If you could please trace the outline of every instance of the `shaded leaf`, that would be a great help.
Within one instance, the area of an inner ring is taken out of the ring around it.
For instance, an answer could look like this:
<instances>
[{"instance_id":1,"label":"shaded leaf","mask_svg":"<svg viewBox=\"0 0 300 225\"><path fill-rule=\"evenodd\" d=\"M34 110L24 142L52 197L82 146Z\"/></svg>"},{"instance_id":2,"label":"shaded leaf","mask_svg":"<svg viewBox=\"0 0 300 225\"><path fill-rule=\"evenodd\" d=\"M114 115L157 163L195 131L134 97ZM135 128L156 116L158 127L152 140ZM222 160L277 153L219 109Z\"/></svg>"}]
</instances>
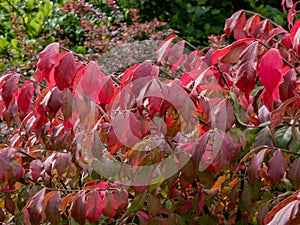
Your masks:
<instances>
[{"instance_id":1,"label":"shaded leaf","mask_svg":"<svg viewBox=\"0 0 300 225\"><path fill-rule=\"evenodd\" d=\"M284 174L286 169L286 164L285 159L282 154L281 150L276 150L273 155L270 159L268 163L269 167L268 168L268 175L271 181L272 185L272 186L276 186L280 181Z\"/></svg>"},{"instance_id":2,"label":"shaded leaf","mask_svg":"<svg viewBox=\"0 0 300 225\"><path fill-rule=\"evenodd\" d=\"M162 206L160 200L155 196L150 193L148 193L147 202L147 211L149 214L149 215L153 217L160 213L162 209Z\"/></svg>"},{"instance_id":3,"label":"shaded leaf","mask_svg":"<svg viewBox=\"0 0 300 225\"><path fill-rule=\"evenodd\" d=\"M7 183L9 181L10 175L10 166L9 162L2 157L0 155L0 179L1 183Z\"/></svg>"},{"instance_id":4,"label":"shaded leaf","mask_svg":"<svg viewBox=\"0 0 300 225\"><path fill-rule=\"evenodd\" d=\"M85 192L80 192L82 193L77 193L73 198L71 204L69 212L69 215L74 218L75 221L78 222L79 225L85 225L86 212L85 201Z\"/></svg>"},{"instance_id":5,"label":"shaded leaf","mask_svg":"<svg viewBox=\"0 0 300 225\"><path fill-rule=\"evenodd\" d=\"M34 182L37 182L37 179L41 176L41 172L42 172L44 165L43 167L43 162L41 160L37 159L35 160L33 160L30 164L31 175Z\"/></svg>"},{"instance_id":6,"label":"shaded leaf","mask_svg":"<svg viewBox=\"0 0 300 225\"><path fill-rule=\"evenodd\" d=\"M289 169L287 176L290 181L291 181L292 185L296 187L297 188L299 188L300 186L300 159L298 158L294 160Z\"/></svg>"},{"instance_id":7,"label":"shaded leaf","mask_svg":"<svg viewBox=\"0 0 300 225\"><path fill-rule=\"evenodd\" d=\"M98 99L99 97L99 103L102 104L109 104L111 101L113 97L114 93L114 88L112 79L108 76L107 76L102 79L102 85L99 94Z\"/></svg>"},{"instance_id":8,"label":"shaded leaf","mask_svg":"<svg viewBox=\"0 0 300 225\"><path fill-rule=\"evenodd\" d=\"M260 171L261 171L263 166L263 161L267 150L266 148L262 150L261 151L254 155L250 162L249 167L247 169L247 173L249 177L250 182L253 183L254 183L255 180L258 179Z\"/></svg>"},{"instance_id":9,"label":"shaded leaf","mask_svg":"<svg viewBox=\"0 0 300 225\"><path fill-rule=\"evenodd\" d=\"M51 116L54 117L59 109L61 108L62 104L63 96L63 92L56 87L54 87L51 92L51 95L48 102L47 107L49 110Z\"/></svg>"},{"instance_id":10,"label":"shaded leaf","mask_svg":"<svg viewBox=\"0 0 300 225\"><path fill-rule=\"evenodd\" d=\"M61 200L60 193L57 191L53 191L51 192L50 192L45 195L45 199L44 203L45 207L46 220L50 222L52 224L59 224L61 216L60 215L60 209L62 201Z\"/></svg>"},{"instance_id":11,"label":"shaded leaf","mask_svg":"<svg viewBox=\"0 0 300 225\"><path fill-rule=\"evenodd\" d=\"M242 14L244 14L244 10L240 10L236 12L230 17L231 18L226 19L225 24L224 31L227 35L229 37L237 25Z\"/></svg>"},{"instance_id":12,"label":"shaded leaf","mask_svg":"<svg viewBox=\"0 0 300 225\"><path fill-rule=\"evenodd\" d=\"M92 223L97 221L102 213L104 208L103 201L99 191L92 191L89 196L86 203L86 218Z\"/></svg>"},{"instance_id":13,"label":"shaded leaf","mask_svg":"<svg viewBox=\"0 0 300 225\"><path fill-rule=\"evenodd\" d=\"M249 96L249 95L255 86L256 82L256 78L257 74L256 69L257 71L257 61L258 41L251 43L243 52L240 57L239 61L237 65L238 69L237 70L237 76L236 85L241 91L245 93L245 94L248 100Z\"/></svg>"},{"instance_id":14,"label":"shaded leaf","mask_svg":"<svg viewBox=\"0 0 300 225\"><path fill-rule=\"evenodd\" d=\"M30 223L33 225L38 225L42 223L43 223L45 217L44 212L44 206L43 202L44 202L45 191L46 189L44 188L34 195L29 201L23 210L26 209L28 210Z\"/></svg>"},{"instance_id":15,"label":"shaded leaf","mask_svg":"<svg viewBox=\"0 0 300 225\"><path fill-rule=\"evenodd\" d=\"M64 117L64 122L65 122L70 118L72 114L74 109L73 110L74 98L70 89L66 89L63 93L62 100L62 110Z\"/></svg>"},{"instance_id":16,"label":"shaded leaf","mask_svg":"<svg viewBox=\"0 0 300 225\"><path fill-rule=\"evenodd\" d=\"M9 213L11 213L13 215L15 214L15 210L16 206L14 201L12 199L10 194L7 194L5 197L4 201L5 207Z\"/></svg>"},{"instance_id":17,"label":"shaded leaf","mask_svg":"<svg viewBox=\"0 0 300 225\"><path fill-rule=\"evenodd\" d=\"M112 218L116 215L116 212L118 208L117 198L116 200L115 195L113 192L107 191L106 190L103 202L103 208L104 206L103 213L104 215L109 217Z\"/></svg>"},{"instance_id":18,"label":"shaded leaf","mask_svg":"<svg viewBox=\"0 0 300 225\"><path fill-rule=\"evenodd\" d=\"M283 83L281 83L279 87L280 97L281 101L284 102L291 98L295 97L297 93L296 90L296 74L295 70L291 69L285 73L283 79L284 77Z\"/></svg>"},{"instance_id":19,"label":"shaded leaf","mask_svg":"<svg viewBox=\"0 0 300 225\"><path fill-rule=\"evenodd\" d=\"M253 146L253 148L257 148L255 147L266 145L272 147L274 146L272 137L271 132L269 127L264 127L266 128L261 129L256 136L255 139Z\"/></svg>"}]
</instances>

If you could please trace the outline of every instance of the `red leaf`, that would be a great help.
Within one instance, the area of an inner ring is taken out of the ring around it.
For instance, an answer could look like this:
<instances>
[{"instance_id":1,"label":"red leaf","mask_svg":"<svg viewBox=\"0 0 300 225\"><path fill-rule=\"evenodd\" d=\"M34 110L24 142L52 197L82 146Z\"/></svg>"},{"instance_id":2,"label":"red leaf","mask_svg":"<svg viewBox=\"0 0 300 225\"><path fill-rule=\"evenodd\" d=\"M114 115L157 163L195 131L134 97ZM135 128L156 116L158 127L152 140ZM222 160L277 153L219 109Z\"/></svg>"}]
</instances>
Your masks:
<instances>
[{"instance_id":1,"label":"red leaf","mask_svg":"<svg viewBox=\"0 0 300 225\"><path fill-rule=\"evenodd\" d=\"M39 82L44 78L46 78L49 83L50 81L49 76L52 69L54 67L59 55L59 43L53 43L49 45L39 54L39 60L37 66L37 67L41 74L40 75L38 79L38 83Z\"/></svg>"},{"instance_id":2,"label":"red leaf","mask_svg":"<svg viewBox=\"0 0 300 225\"><path fill-rule=\"evenodd\" d=\"M5 103L6 109L8 109L10 105L17 93L19 79L20 75L19 74L15 74L6 80L3 86L2 93L2 97Z\"/></svg>"},{"instance_id":3,"label":"red leaf","mask_svg":"<svg viewBox=\"0 0 300 225\"><path fill-rule=\"evenodd\" d=\"M108 76L107 76L102 79L102 83L98 97L100 105L101 104L109 104L111 101L113 97L114 93L114 88L112 79Z\"/></svg>"},{"instance_id":4,"label":"red leaf","mask_svg":"<svg viewBox=\"0 0 300 225\"><path fill-rule=\"evenodd\" d=\"M159 73L159 68L155 65L153 65L151 60L146 60L136 68L133 72L132 77L132 81L136 81L135 80L147 77L157 78Z\"/></svg>"},{"instance_id":5,"label":"red leaf","mask_svg":"<svg viewBox=\"0 0 300 225\"><path fill-rule=\"evenodd\" d=\"M34 92L34 85L32 81L28 81L24 83L22 87L19 91L18 96L18 100L17 100L19 108L24 112L26 113L28 110L30 106L32 97Z\"/></svg>"},{"instance_id":6,"label":"red leaf","mask_svg":"<svg viewBox=\"0 0 300 225\"><path fill-rule=\"evenodd\" d=\"M5 207L9 213L11 213L13 216L15 212L15 203L12 199L10 194L7 194L4 201L5 205Z\"/></svg>"},{"instance_id":7,"label":"red leaf","mask_svg":"<svg viewBox=\"0 0 300 225\"><path fill-rule=\"evenodd\" d=\"M274 28L273 24L267 19L265 20L264 20L257 24L256 28L253 33L253 36L257 38L262 38L266 40L268 40L270 38L271 32Z\"/></svg>"},{"instance_id":8,"label":"red leaf","mask_svg":"<svg viewBox=\"0 0 300 225\"><path fill-rule=\"evenodd\" d=\"M163 63L164 59L166 58L169 53L170 47L172 43L172 41L178 36L174 34L170 36L163 41L159 46L156 52L157 54L157 62L159 63Z\"/></svg>"},{"instance_id":9,"label":"red leaf","mask_svg":"<svg viewBox=\"0 0 300 225\"><path fill-rule=\"evenodd\" d=\"M184 50L185 42L183 39L182 41L178 42L172 46L172 47L169 52L168 61L168 62L171 66L171 71L174 72L175 72L178 67L179 67L182 62L183 58L183 54Z\"/></svg>"},{"instance_id":10,"label":"red leaf","mask_svg":"<svg viewBox=\"0 0 300 225\"><path fill-rule=\"evenodd\" d=\"M225 62L229 63L233 63L237 62L241 52L252 42L257 40L254 38L244 38L246 39L241 39L232 43L232 44L225 47L226 48L216 50L213 54L212 57L212 63L210 64L215 65L219 60L223 60L223 56L224 57L228 54L230 54L230 58L228 55L226 60L226 58L225 57ZM238 48L236 46L243 45Z\"/></svg>"},{"instance_id":11,"label":"red leaf","mask_svg":"<svg viewBox=\"0 0 300 225\"><path fill-rule=\"evenodd\" d=\"M296 52L298 55L300 52L300 28L299 30L300 26L300 20L298 20L293 26L291 30L290 37L293 47L293 48Z\"/></svg>"},{"instance_id":12,"label":"red leaf","mask_svg":"<svg viewBox=\"0 0 300 225\"><path fill-rule=\"evenodd\" d=\"M104 208L103 201L99 191L92 191L89 196L86 203L86 218L92 223L97 221L102 213Z\"/></svg>"},{"instance_id":13,"label":"red leaf","mask_svg":"<svg viewBox=\"0 0 300 225\"><path fill-rule=\"evenodd\" d=\"M280 53L278 49L272 48L273 49L268 50L262 58L261 62L259 66L258 73L260 80L262 84L265 88L268 93L276 100L280 100L279 91L279 86L283 79L283 77L281 73L281 70L283 66L283 64Z\"/></svg>"},{"instance_id":14,"label":"red leaf","mask_svg":"<svg viewBox=\"0 0 300 225\"><path fill-rule=\"evenodd\" d=\"M245 93L245 95L249 100L249 95L255 86L257 73L256 74L257 64L257 60L258 42L253 42L244 50L240 57L240 59L237 65L237 76L236 85L241 91Z\"/></svg>"},{"instance_id":15,"label":"red leaf","mask_svg":"<svg viewBox=\"0 0 300 225\"><path fill-rule=\"evenodd\" d=\"M259 152L260 153L255 154L253 158L251 159L250 164L247 170L247 173L249 177L250 182L253 183L259 176L259 172L262 170L263 162L267 149L264 149Z\"/></svg>"},{"instance_id":16,"label":"red leaf","mask_svg":"<svg viewBox=\"0 0 300 225\"><path fill-rule=\"evenodd\" d=\"M85 192L81 192L83 193L77 193L72 200L71 207L70 205L69 215L74 218L76 222L78 222L79 225L85 225L86 212L85 201Z\"/></svg>"},{"instance_id":17,"label":"red leaf","mask_svg":"<svg viewBox=\"0 0 300 225\"><path fill-rule=\"evenodd\" d=\"M271 210L266 216L264 222L264 224L268 225L289 224L294 224L293 220L299 219L299 212L300 206L299 195L299 191L297 191L291 196L287 198L282 201Z\"/></svg>"},{"instance_id":18,"label":"red leaf","mask_svg":"<svg viewBox=\"0 0 300 225\"><path fill-rule=\"evenodd\" d=\"M56 115L57 111L61 108L63 97L63 92L56 87L54 87L51 92L51 95L48 102L47 107L49 110L50 116L53 117Z\"/></svg>"},{"instance_id":19,"label":"red leaf","mask_svg":"<svg viewBox=\"0 0 300 225\"><path fill-rule=\"evenodd\" d=\"M62 201L61 200L60 193L57 191L52 191L48 193L45 196L44 204L45 208L46 220L50 222L52 224L59 224L61 216L60 215L60 209Z\"/></svg>"},{"instance_id":20,"label":"red leaf","mask_svg":"<svg viewBox=\"0 0 300 225\"><path fill-rule=\"evenodd\" d=\"M228 19L226 19L225 24L224 32L226 33L228 37L229 37L237 25L239 21L239 19L241 16L241 15L245 13L244 10L240 10L236 12Z\"/></svg>"},{"instance_id":21,"label":"red leaf","mask_svg":"<svg viewBox=\"0 0 300 225\"><path fill-rule=\"evenodd\" d=\"M103 202L104 210L103 208L103 213L104 215L109 217L112 218L116 215L116 212L118 208L118 204L116 199L114 193L107 191L106 190Z\"/></svg>"},{"instance_id":22,"label":"red leaf","mask_svg":"<svg viewBox=\"0 0 300 225\"><path fill-rule=\"evenodd\" d=\"M291 165L289 170L288 172L288 176L287 176L290 181L291 181L292 185L296 187L297 188L299 188L300 186L300 159L298 158L296 159L295 159Z\"/></svg>"},{"instance_id":23,"label":"red leaf","mask_svg":"<svg viewBox=\"0 0 300 225\"><path fill-rule=\"evenodd\" d=\"M31 198L23 210L28 210L30 223L33 225L39 225L42 223L43 223L45 215L44 214L44 206L43 201L44 203L45 190L47 189L42 189Z\"/></svg>"},{"instance_id":24,"label":"red leaf","mask_svg":"<svg viewBox=\"0 0 300 225\"><path fill-rule=\"evenodd\" d=\"M74 56L72 52L69 52L63 56L59 63L55 68L54 77L57 87L61 90L63 90L68 87L70 87L76 74L76 66Z\"/></svg>"},{"instance_id":25,"label":"red leaf","mask_svg":"<svg viewBox=\"0 0 300 225\"><path fill-rule=\"evenodd\" d=\"M285 172L286 168L286 163L281 151L280 150L276 150L274 154L271 158L268 163L269 167L268 168L268 175L271 181L272 185L273 186L275 187L279 182L283 176Z\"/></svg>"},{"instance_id":26,"label":"red leaf","mask_svg":"<svg viewBox=\"0 0 300 225\"><path fill-rule=\"evenodd\" d=\"M241 39L246 38L246 34L245 34L244 30L246 23L247 19L246 18L246 14L244 11L241 16L239 18L233 31L234 33L234 38L237 40Z\"/></svg>"},{"instance_id":27,"label":"red leaf","mask_svg":"<svg viewBox=\"0 0 300 225\"><path fill-rule=\"evenodd\" d=\"M296 77L297 75L294 69L292 69L288 71L284 74L284 79L283 83L281 83L279 87L280 97L281 101L284 102L296 96L297 92L296 91Z\"/></svg>"},{"instance_id":28,"label":"red leaf","mask_svg":"<svg viewBox=\"0 0 300 225\"><path fill-rule=\"evenodd\" d=\"M257 26L260 22L261 21L260 16L256 15L254 15L248 19L244 29L247 35L251 37L253 37L253 34Z\"/></svg>"},{"instance_id":29,"label":"red leaf","mask_svg":"<svg viewBox=\"0 0 300 225\"><path fill-rule=\"evenodd\" d=\"M41 175L41 170L42 172L44 165L43 167L43 162L41 160L37 159L35 160L33 160L30 164L31 175L34 182L37 182L37 180Z\"/></svg>"}]
</instances>

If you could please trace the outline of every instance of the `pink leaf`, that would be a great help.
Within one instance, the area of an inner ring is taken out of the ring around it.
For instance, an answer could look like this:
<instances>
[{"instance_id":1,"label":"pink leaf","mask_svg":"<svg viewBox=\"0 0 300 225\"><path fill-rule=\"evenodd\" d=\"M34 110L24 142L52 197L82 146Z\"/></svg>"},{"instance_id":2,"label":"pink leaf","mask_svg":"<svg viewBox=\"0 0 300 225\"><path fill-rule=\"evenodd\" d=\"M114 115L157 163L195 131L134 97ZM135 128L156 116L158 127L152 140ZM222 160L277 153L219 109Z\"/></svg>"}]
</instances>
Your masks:
<instances>
[{"instance_id":1,"label":"pink leaf","mask_svg":"<svg viewBox=\"0 0 300 225\"><path fill-rule=\"evenodd\" d=\"M97 221L102 213L104 208L103 204L103 200L101 196L99 191L92 191L89 196L86 203L86 218L92 223Z\"/></svg>"},{"instance_id":2,"label":"pink leaf","mask_svg":"<svg viewBox=\"0 0 300 225\"><path fill-rule=\"evenodd\" d=\"M281 83L279 87L280 97L281 101L284 102L289 99L293 98L297 94L296 87L297 74L296 74L295 70L291 69L284 74L284 79L282 83Z\"/></svg>"},{"instance_id":3,"label":"pink leaf","mask_svg":"<svg viewBox=\"0 0 300 225\"><path fill-rule=\"evenodd\" d=\"M48 102L47 107L49 111L50 115L50 116L54 117L59 109L61 108L63 97L63 92L56 87L54 87L51 92L51 95Z\"/></svg>"},{"instance_id":4,"label":"pink leaf","mask_svg":"<svg viewBox=\"0 0 300 225\"><path fill-rule=\"evenodd\" d=\"M283 79L283 75L281 74L281 70L283 66L283 64L280 53L278 49L272 48L263 56L261 62L259 66L258 73L260 80L262 84L265 88L268 93L276 100L280 100L279 91L279 86Z\"/></svg>"},{"instance_id":5,"label":"pink leaf","mask_svg":"<svg viewBox=\"0 0 300 225\"><path fill-rule=\"evenodd\" d=\"M54 166L53 168L57 169L58 175L58 176L62 176L63 174L67 172L67 168L69 168L71 170L73 169L73 165L71 161L72 156L68 153L63 153L57 152L55 156L55 161Z\"/></svg>"},{"instance_id":6,"label":"pink leaf","mask_svg":"<svg viewBox=\"0 0 300 225\"><path fill-rule=\"evenodd\" d=\"M247 19L246 18L246 14L244 11L241 16L239 18L233 31L234 33L234 38L237 40L241 39L246 38L246 35L244 31L244 27L245 27Z\"/></svg>"},{"instance_id":7,"label":"pink leaf","mask_svg":"<svg viewBox=\"0 0 300 225\"><path fill-rule=\"evenodd\" d=\"M67 52L69 53L65 54L59 62L59 64L55 67L54 76L55 81L57 86L60 90L63 90L67 88L68 87L70 87L76 74L76 68L74 56L72 52Z\"/></svg>"},{"instance_id":8,"label":"pink leaf","mask_svg":"<svg viewBox=\"0 0 300 225\"><path fill-rule=\"evenodd\" d=\"M163 41L159 46L156 52L157 54L157 62L159 63L163 63L164 59L166 58L169 53L170 47L172 43L172 41L178 36L174 34L170 36Z\"/></svg>"},{"instance_id":9,"label":"pink leaf","mask_svg":"<svg viewBox=\"0 0 300 225\"><path fill-rule=\"evenodd\" d=\"M283 156L281 151L280 150L276 150L274 154L269 161L268 165L269 163L268 175L271 181L272 185L272 186L276 186L279 182L283 176L285 172L286 168L285 158Z\"/></svg>"},{"instance_id":10,"label":"pink leaf","mask_svg":"<svg viewBox=\"0 0 300 225\"><path fill-rule=\"evenodd\" d=\"M98 98L99 98L99 103L102 104L109 104L111 101L113 97L114 93L114 88L112 79L108 76L104 77L103 77L102 81L102 85L100 90Z\"/></svg>"},{"instance_id":11,"label":"pink leaf","mask_svg":"<svg viewBox=\"0 0 300 225\"><path fill-rule=\"evenodd\" d=\"M291 30L290 37L293 47L293 48L296 52L298 55L300 52L300 28L299 30L300 26L300 20L298 20L293 26Z\"/></svg>"},{"instance_id":12,"label":"pink leaf","mask_svg":"<svg viewBox=\"0 0 300 225\"><path fill-rule=\"evenodd\" d=\"M2 97L5 103L6 108L8 109L10 105L17 93L18 88L18 84L20 75L19 74L15 74L6 80L3 86L2 93Z\"/></svg>"},{"instance_id":13,"label":"pink leaf","mask_svg":"<svg viewBox=\"0 0 300 225\"><path fill-rule=\"evenodd\" d=\"M28 110L30 106L32 97L34 92L34 85L32 81L28 81L24 83L22 87L19 91L18 96L18 105L21 110L26 113Z\"/></svg>"},{"instance_id":14,"label":"pink leaf","mask_svg":"<svg viewBox=\"0 0 300 225\"><path fill-rule=\"evenodd\" d=\"M37 67L41 74L39 76L39 82L44 78L46 78L49 83L50 81L50 80L49 76L52 69L54 67L59 55L59 43L53 43L49 45L39 54L39 60L37 66Z\"/></svg>"},{"instance_id":15,"label":"pink leaf","mask_svg":"<svg viewBox=\"0 0 300 225\"><path fill-rule=\"evenodd\" d=\"M246 24L244 28L245 31L248 36L253 37L253 34L255 30L257 25L259 24L261 20L259 16L257 15L253 15L252 17L248 19Z\"/></svg>"},{"instance_id":16,"label":"pink leaf","mask_svg":"<svg viewBox=\"0 0 300 225\"><path fill-rule=\"evenodd\" d=\"M168 61L168 62L171 66L171 71L174 72L175 72L178 67L179 67L182 62L183 58L183 54L185 43L185 41L183 40L179 42L178 42L172 46L172 47L169 52Z\"/></svg>"}]
</instances>

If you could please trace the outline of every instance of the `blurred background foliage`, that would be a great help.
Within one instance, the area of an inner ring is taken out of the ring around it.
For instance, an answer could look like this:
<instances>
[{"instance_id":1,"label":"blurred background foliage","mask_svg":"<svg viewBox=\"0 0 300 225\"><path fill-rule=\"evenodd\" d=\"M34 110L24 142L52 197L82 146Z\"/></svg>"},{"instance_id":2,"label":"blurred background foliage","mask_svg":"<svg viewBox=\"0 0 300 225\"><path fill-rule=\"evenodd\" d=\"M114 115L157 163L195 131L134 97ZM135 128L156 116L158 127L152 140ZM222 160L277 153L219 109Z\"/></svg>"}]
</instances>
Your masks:
<instances>
[{"instance_id":1,"label":"blurred background foliage","mask_svg":"<svg viewBox=\"0 0 300 225\"><path fill-rule=\"evenodd\" d=\"M230 17L232 13L240 9L247 9L258 13L272 20L278 24L285 26L286 18L281 9L280 0L243 0L233 1L225 0L221 1L215 0L121 0L114 1L110 0L52 0L0 0L0 55L2 59L0 63L0 70L4 71L13 70L27 74L35 69L37 53L50 43L57 41L63 46L72 49L75 53L88 54L91 58L94 53L104 53L120 43L127 43L150 38L155 39L161 39L169 33L167 29L171 28L179 32L180 36L199 47L207 45L209 35L223 33L225 19Z\"/></svg>"}]
</instances>

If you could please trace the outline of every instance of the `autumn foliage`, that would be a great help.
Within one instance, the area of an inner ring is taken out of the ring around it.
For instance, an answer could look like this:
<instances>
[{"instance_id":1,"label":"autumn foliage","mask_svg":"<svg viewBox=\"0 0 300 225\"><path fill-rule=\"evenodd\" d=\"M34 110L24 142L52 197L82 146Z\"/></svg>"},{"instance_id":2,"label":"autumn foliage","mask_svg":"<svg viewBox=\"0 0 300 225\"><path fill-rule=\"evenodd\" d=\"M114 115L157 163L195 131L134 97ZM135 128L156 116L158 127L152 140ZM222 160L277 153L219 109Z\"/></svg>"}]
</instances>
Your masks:
<instances>
[{"instance_id":1,"label":"autumn foliage","mask_svg":"<svg viewBox=\"0 0 300 225\"><path fill-rule=\"evenodd\" d=\"M299 224L300 216L300 164L299 95L300 21L295 21L298 2L282 1L283 8L288 11L288 31L259 15L240 10L226 20L224 32L232 42L225 47L186 51L192 46L173 34L162 42L157 50L157 62L146 61L128 68L119 79L100 70L96 63L86 61L79 55L61 48L59 43L50 44L39 55L37 69L30 80L12 71L0 77L0 117L15 130L5 143L1 144L0 159L0 222L22 224L100 224L275 224Z\"/></svg>"}]
</instances>

